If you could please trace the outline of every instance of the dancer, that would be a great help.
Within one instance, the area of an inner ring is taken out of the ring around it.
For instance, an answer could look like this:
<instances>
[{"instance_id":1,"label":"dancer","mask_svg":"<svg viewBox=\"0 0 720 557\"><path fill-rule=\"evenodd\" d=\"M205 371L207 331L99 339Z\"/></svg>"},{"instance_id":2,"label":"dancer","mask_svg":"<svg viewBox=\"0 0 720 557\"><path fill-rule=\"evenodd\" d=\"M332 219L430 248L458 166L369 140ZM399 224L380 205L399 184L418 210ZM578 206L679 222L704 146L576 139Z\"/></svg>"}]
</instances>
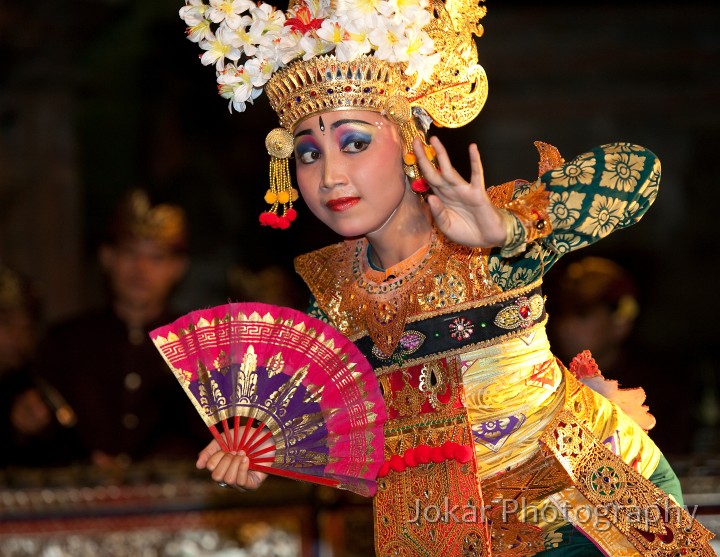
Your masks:
<instances>
[{"instance_id":1,"label":"dancer","mask_svg":"<svg viewBox=\"0 0 720 557\"><path fill-rule=\"evenodd\" d=\"M540 286L543 274L563 253L580 248L638 221L656 197L660 165L652 152L631 143L604 144L565 164L555 148L540 143L540 177L532 182L517 180L486 190L477 146L470 145L471 177L460 177L440 140L426 137L429 125L464 126L480 112L488 92L473 39L485 10L474 1L342 2L295 2L285 14L265 4L238 2L206 5L193 0L180 12L189 26L189 37L204 49L203 63L216 64L220 93L239 112L264 90L281 124L267 136L271 186L264 197L271 207L259 219L265 225L287 229L298 216L294 203L299 195L290 182L288 160L294 153L299 193L314 215L347 241L298 257L296 267L313 294L311 313L328 321L357 344L374 367L382 387L389 417L385 430L386 465L381 469L374 504L377 555L534 555L547 550L559 555L668 555L681 551L710 556L709 533L682 511L679 484L663 455L642 429L647 418L642 407L632 408L640 423L580 381L599 373L591 357L576 358L567 370L551 353L545 332L546 315ZM214 480L245 489L256 489L265 477L249 470L245 454L226 454L213 442L199 455L198 466L210 470Z\"/></svg>"}]
</instances>

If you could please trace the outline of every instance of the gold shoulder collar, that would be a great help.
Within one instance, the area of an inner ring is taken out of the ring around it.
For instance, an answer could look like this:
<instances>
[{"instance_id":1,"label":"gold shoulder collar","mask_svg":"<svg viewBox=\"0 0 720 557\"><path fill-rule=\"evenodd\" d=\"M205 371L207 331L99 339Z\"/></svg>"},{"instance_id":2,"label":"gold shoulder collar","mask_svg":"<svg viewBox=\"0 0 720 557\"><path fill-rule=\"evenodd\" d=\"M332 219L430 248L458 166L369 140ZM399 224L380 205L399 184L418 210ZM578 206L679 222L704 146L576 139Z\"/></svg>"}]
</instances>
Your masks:
<instances>
[{"instance_id":1,"label":"gold shoulder collar","mask_svg":"<svg viewBox=\"0 0 720 557\"><path fill-rule=\"evenodd\" d=\"M347 335L351 334L352 328L347 316L342 314L340 309L343 293L347 288L352 278L352 259L356 251L361 248L364 242L360 240L350 240L331 245L299 256L295 260L295 270L308 286L320 309L325 313L332 324L342 332Z\"/></svg>"},{"instance_id":2,"label":"gold shoulder collar","mask_svg":"<svg viewBox=\"0 0 720 557\"><path fill-rule=\"evenodd\" d=\"M468 303L499 292L491 278L487 266L487 250L467 248L448 241L438 232L432 238L427 254L419 264L403 275L381 283L372 282L362 271L362 258L365 253L366 241L349 241L316 251L296 259L296 270L309 286L320 308L325 312L332 324L352 340L367 333L383 353L392 353L408 321L421 314L452 311L453 306Z\"/></svg>"}]
</instances>

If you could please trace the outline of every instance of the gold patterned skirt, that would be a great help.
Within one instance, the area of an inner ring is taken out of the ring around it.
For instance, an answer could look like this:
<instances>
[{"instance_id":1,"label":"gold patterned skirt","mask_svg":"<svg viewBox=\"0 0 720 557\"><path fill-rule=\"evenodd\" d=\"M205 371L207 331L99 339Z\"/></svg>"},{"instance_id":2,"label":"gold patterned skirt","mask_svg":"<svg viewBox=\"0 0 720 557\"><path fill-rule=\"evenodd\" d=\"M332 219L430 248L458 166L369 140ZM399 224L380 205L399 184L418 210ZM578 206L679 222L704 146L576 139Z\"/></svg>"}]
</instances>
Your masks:
<instances>
[{"instance_id":1,"label":"gold patterned skirt","mask_svg":"<svg viewBox=\"0 0 720 557\"><path fill-rule=\"evenodd\" d=\"M532 555L558 544L557 528L570 522L610 555L713 555L706 541L712 536L647 479L655 469L661 453L645 433L613 403L578 382L551 354L542 321L500 342L446 357L431 357L379 374L390 418L386 425L386 462L379 479L375 501L377 554L383 556L492 555L508 557Z\"/></svg>"}]
</instances>

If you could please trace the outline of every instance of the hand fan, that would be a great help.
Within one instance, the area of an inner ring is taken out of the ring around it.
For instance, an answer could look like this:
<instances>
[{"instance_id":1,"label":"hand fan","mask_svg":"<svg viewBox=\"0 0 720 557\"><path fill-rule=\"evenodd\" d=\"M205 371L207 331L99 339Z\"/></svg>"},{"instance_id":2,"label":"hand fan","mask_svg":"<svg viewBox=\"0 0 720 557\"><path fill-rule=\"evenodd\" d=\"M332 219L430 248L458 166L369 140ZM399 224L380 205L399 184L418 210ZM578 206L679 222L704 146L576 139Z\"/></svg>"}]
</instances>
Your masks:
<instances>
[{"instance_id":1,"label":"hand fan","mask_svg":"<svg viewBox=\"0 0 720 557\"><path fill-rule=\"evenodd\" d=\"M293 309L257 303L231 303L204 310L194 311L150 333L151 338L217 441L225 452L243 450L250 457L250 469L350 490L366 496L374 495L377 473L384 460L384 425L386 412L379 386L370 365L354 344L328 324Z\"/></svg>"}]
</instances>

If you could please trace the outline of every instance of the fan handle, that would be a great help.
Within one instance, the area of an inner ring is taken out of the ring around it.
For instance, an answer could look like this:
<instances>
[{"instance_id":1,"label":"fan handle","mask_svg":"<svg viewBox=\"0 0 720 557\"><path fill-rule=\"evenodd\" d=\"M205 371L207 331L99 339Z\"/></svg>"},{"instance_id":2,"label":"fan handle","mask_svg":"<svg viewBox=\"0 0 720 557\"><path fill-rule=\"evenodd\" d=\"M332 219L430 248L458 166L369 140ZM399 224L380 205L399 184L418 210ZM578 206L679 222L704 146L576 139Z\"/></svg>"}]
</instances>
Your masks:
<instances>
[{"instance_id":1,"label":"fan handle","mask_svg":"<svg viewBox=\"0 0 720 557\"><path fill-rule=\"evenodd\" d=\"M264 473L336 488L340 487L340 481L333 479L303 473L287 469L283 469L265 465L264 462L274 462L274 457L258 457L273 450L274 446L268 447L254 451L258 447L273 434L267 433L259 439L255 440L261 428L252 428L254 420L250 417L244 426L240 426L239 417L235 416L232 430L227 423L227 420L223 420L223 435L219 432L215 424L209 426L209 430L224 452L229 453L244 450L251 461L248 469ZM242 437L238 434L242 428ZM239 447L247 447L244 449Z\"/></svg>"}]
</instances>

